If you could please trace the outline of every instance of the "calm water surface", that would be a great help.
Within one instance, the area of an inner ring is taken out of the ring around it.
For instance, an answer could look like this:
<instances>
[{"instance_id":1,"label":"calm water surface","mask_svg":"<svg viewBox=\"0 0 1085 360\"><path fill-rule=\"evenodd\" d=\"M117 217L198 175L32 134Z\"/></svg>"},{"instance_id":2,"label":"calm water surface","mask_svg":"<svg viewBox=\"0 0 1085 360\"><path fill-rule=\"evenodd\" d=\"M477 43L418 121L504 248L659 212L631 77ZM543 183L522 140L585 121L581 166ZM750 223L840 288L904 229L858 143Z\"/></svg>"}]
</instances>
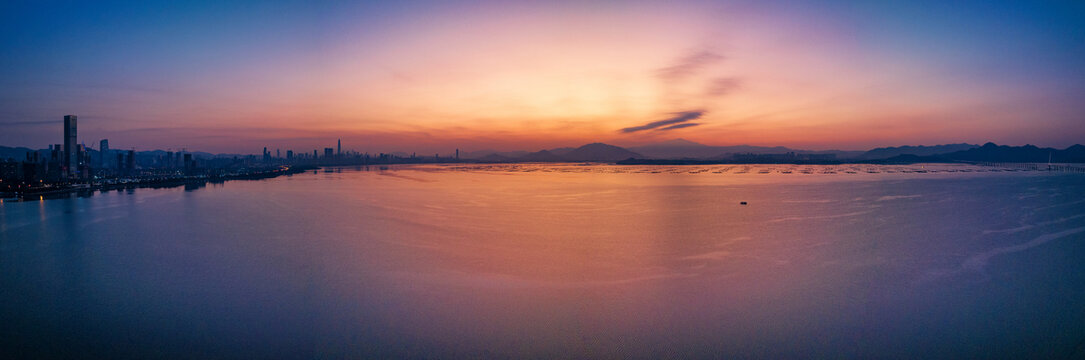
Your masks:
<instances>
[{"instance_id":1,"label":"calm water surface","mask_svg":"<svg viewBox=\"0 0 1085 360\"><path fill-rule=\"evenodd\" d=\"M813 358L1073 358L1085 355L1085 175L1026 172L976 172L970 167L824 167L767 166L655 167L510 165L502 166L424 166L320 171L260 181L233 181L200 189L139 189L63 199L0 203L0 357L369 358L553 357L564 358L664 357Z\"/></svg>"}]
</instances>

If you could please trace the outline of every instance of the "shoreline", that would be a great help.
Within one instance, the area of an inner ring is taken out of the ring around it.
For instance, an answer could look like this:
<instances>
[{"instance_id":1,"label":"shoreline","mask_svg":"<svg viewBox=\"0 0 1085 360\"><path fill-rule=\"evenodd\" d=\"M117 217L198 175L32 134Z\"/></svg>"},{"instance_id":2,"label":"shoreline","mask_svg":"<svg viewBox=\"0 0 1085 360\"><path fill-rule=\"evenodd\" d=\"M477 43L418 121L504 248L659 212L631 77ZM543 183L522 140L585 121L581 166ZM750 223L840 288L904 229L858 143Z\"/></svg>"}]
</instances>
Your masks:
<instances>
[{"instance_id":1,"label":"shoreline","mask_svg":"<svg viewBox=\"0 0 1085 360\"><path fill-rule=\"evenodd\" d=\"M289 166L273 170L239 174L202 176L186 176L163 178L137 179L133 181L117 182L102 182L87 184L74 184L66 187L41 191L21 192L10 192L0 193L0 199L19 201L30 200L37 196L39 200L59 198L63 195L69 195L73 193L92 193L98 191L107 191L142 188L170 188L183 186L195 189L204 187L209 183L222 183L233 180L260 180L301 173L306 171L320 169L316 166Z\"/></svg>"}]
</instances>

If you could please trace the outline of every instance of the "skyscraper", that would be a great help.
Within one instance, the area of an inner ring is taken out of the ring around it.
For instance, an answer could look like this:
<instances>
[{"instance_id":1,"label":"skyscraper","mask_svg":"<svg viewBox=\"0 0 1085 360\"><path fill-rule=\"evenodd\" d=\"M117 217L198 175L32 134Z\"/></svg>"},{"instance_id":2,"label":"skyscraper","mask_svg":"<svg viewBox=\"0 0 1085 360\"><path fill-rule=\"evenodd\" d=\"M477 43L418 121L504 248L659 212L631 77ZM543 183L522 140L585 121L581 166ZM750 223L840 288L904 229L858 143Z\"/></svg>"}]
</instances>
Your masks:
<instances>
[{"instance_id":1,"label":"skyscraper","mask_svg":"<svg viewBox=\"0 0 1085 360\"><path fill-rule=\"evenodd\" d=\"M99 154L99 168L106 168L108 165L108 159L109 148L108 139L103 139L100 141Z\"/></svg>"},{"instance_id":2,"label":"skyscraper","mask_svg":"<svg viewBox=\"0 0 1085 360\"><path fill-rule=\"evenodd\" d=\"M128 151L127 162L127 170L129 174L130 174L134 173L135 169L135 160L136 155L134 150L130 150Z\"/></svg>"},{"instance_id":3,"label":"skyscraper","mask_svg":"<svg viewBox=\"0 0 1085 360\"><path fill-rule=\"evenodd\" d=\"M73 115L64 115L64 159L62 163L69 175L75 170L75 168L78 164L78 152L76 151L77 139L77 116Z\"/></svg>"},{"instance_id":4,"label":"skyscraper","mask_svg":"<svg viewBox=\"0 0 1085 360\"><path fill-rule=\"evenodd\" d=\"M195 169L195 164L191 154L184 154L184 170L186 175L192 175Z\"/></svg>"},{"instance_id":5,"label":"skyscraper","mask_svg":"<svg viewBox=\"0 0 1085 360\"><path fill-rule=\"evenodd\" d=\"M337 150L336 154L337 156L341 156L342 154L341 139L338 139L337 142Z\"/></svg>"}]
</instances>

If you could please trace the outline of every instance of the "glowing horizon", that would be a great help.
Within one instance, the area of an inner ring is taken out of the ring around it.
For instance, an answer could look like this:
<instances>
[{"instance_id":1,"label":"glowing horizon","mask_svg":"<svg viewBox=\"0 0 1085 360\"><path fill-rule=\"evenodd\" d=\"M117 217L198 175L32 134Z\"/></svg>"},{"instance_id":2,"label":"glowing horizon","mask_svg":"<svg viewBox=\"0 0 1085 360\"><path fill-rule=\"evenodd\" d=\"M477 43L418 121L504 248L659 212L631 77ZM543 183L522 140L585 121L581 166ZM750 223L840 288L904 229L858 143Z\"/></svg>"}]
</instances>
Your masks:
<instances>
[{"instance_id":1,"label":"glowing horizon","mask_svg":"<svg viewBox=\"0 0 1085 360\"><path fill-rule=\"evenodd\" d=\"M90 4L83 7L36 3L3 5L0 107L0 145L40 148L58 142L61 116L74 113L80 117L80 141L92 144L105 137L117 148L183 148L213 152L255 153L263 147L311 151L343 139L345 148L366 151L535 150L597 142L626 146L682 138L710 145L775 145L818 150L967 142L1064 147L1084 140L1085 46L1078 41L1085 32L1085 12L1080 4L913 3L884 5L688 1L672 3L600 3L415 2L404 4L320 5L284 2L254 4ZM677 126L624 131L692 112L700 115Z\"/></svg>"}]
</instances>

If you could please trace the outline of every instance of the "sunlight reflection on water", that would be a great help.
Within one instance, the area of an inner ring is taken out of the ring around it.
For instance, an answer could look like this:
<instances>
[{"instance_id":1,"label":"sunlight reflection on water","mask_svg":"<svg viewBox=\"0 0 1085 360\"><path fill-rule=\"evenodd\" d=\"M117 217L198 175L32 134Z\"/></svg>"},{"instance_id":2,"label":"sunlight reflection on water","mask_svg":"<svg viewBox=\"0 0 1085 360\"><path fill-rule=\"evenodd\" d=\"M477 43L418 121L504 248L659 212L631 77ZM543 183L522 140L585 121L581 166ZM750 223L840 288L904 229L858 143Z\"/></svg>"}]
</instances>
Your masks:
<instances>
[{"instance_id":1,"label":"sunlight reflection on water","mask_svg":"<svg viewBox=\"0 0 1085 360\"><path fill-rule=\"evenodd\" d=\"M520 164L512 165L441 165L343 168L260 181L236 181L197 190L146 189L48 201L3 203L0 251L0 345L16 354L107 357L182 354L200 357L834 357L1047 357L1070 353L1085 331L1085 272L1078 262L1084 254L1085 202L1066 194L1085 194L1082 175L995 171L986 167L953 165L857 166L750 165L652 166Z\"/></svg>"}]
</instances>

